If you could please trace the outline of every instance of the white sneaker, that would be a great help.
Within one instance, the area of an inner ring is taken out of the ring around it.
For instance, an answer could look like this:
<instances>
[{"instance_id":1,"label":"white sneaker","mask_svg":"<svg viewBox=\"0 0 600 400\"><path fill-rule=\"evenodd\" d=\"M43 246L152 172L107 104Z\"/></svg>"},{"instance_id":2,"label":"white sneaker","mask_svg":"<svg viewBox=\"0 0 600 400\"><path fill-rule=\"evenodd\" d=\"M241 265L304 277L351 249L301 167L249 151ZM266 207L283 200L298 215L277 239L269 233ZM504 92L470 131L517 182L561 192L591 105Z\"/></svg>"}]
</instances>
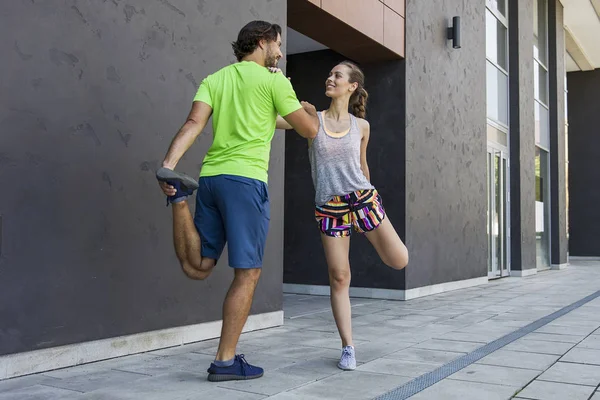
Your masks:
<instances>
[{"instance_id":1,"label":"white sneaker","mask_svg":"<svg viewBox=\"0 0 600 400\"><path fill-rule=\"evenodd\" d=\"M354 370L356 369L356 365L355 350L353 346L347 346L342 349L342 354L340 360L338 364L338 368L347 371Z\"/></svg>"}]
</instances>

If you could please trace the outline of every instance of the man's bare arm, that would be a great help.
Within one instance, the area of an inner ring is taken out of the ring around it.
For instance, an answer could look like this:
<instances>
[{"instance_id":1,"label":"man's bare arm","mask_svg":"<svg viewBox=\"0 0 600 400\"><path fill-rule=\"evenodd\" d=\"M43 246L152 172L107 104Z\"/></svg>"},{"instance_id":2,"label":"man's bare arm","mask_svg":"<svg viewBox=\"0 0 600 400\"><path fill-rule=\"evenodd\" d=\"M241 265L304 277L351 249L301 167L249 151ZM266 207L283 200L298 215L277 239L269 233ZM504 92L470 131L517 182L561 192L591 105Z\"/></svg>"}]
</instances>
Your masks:
<instances>
[{"instance_id":1,"label":"man's bare arm","mask_svg":"<svg viewBox=\"0 0 600 400\"><path fill-rule=\"evenodd\" d=\"M276 124L276 129L279 129L290 130L294 128L282 117L278 115L277 117Z\"/></svg>"},{"instance_id":2,"label":"man's bare arm","mask_svg":"<svg viewBox=\"0 0 600 400\"><path fill-rule=\"evenodd\" d=\"M174 169L184 154L188 150L205 127L212 113L212 107L205 103L197 100L193 104L190 112L184 124L172 141L168 151L163 162L163 167L171 169Z\"/></svg>"},{"instance_id":3,"label":"man's bare arm","mask_svg":"<svg viewBox=\"0 0 600 400\"><path fill-rule=\"evenodd\" d=\"M316 137L320 126L320 124L315 107L311 104L306 102L301 102L303 108L291 113L284 117L284 120L301 136L308 139L312 139Z\"/></svg>"}]
</instances>

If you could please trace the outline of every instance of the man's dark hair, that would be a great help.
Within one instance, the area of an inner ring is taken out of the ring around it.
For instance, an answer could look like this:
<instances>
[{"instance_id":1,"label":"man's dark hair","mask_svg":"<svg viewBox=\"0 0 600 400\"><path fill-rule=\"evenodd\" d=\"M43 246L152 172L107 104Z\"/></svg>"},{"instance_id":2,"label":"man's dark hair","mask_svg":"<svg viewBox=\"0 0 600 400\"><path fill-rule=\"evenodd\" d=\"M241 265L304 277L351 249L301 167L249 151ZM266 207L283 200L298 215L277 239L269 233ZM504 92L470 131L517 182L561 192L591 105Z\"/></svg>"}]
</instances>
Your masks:
<instances>
[{"instance_id":1,"label":"man's dark hair","mask_svg":"<svg viewBox=\"0 0 600 400\"><path fill-rule=\"evenodd\" d=\"M282 31L281 27L277 24L273 24L263 21L252 21L243 27L240 31L238 35L237 41L232 43L234 53L238 61L240 61L246 56L253 53L259 44L260 40L265 40L269 42L276 41L278 34L281 35Z\"/></svg>"}]
</instances>

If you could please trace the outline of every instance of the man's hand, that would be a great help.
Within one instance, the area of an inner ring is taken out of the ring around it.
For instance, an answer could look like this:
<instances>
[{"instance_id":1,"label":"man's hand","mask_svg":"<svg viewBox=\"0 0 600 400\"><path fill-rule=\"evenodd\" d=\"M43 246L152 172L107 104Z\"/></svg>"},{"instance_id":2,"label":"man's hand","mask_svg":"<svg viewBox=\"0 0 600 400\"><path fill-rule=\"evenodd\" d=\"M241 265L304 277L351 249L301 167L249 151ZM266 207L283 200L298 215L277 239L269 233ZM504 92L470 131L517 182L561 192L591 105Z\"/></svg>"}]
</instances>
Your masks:
<instances>
[{"instance_id":1,"label":"man's hand","mask_svg":"<svg viewBox=\"0 0 600 400\"><path fill-rule=\"evenodd\" d=\"M172 186L165 182L159 182L159 185L162 190L166 196L173 196L176 194L177 190Z\"/></svg>"},{"instance_id":2,"label":"man's hand","mask_svg":"<svg viewBox=\"0 0 600 400\"><path fill-rule=\"evenodd\" d=\"M317 117L317 111L315 107L315 106L308 102L304 101L302 101L301 104L304 110L310 115L314 117Z\"/></svg>"}]
</instances>

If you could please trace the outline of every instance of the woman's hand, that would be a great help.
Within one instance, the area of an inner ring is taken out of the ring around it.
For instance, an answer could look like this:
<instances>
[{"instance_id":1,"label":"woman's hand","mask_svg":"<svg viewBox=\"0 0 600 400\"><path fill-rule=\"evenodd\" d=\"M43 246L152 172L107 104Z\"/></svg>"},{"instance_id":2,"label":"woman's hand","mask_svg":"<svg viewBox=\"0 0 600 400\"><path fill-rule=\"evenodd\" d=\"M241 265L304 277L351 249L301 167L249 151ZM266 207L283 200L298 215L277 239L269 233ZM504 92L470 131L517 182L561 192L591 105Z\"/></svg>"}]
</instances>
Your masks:
<instances>
[{"instance_id":1,"label":"woman's hand","mask_svg":"<svg viewBox=\"0 0 600 400\"><path fill-rule=\"evenodd\" d=\"M268 67L267 69L272 73L282 73L283 75L283 71L279 68L275 67ZM291 77L287 77L289 81L290 80L291 82Z\"/></svg>"},{"instance_id":2,"label":"woman's hand","mask_svg":"<svg viewBox=\"0 0 600 400\"><path fill-rule=\"evenodd\" d=\"M314 117L317 117L317 111L315 106L310 103L305 101L301 101L301 104L304 110L310 115Z\"/></svg>"}]
</instances>

